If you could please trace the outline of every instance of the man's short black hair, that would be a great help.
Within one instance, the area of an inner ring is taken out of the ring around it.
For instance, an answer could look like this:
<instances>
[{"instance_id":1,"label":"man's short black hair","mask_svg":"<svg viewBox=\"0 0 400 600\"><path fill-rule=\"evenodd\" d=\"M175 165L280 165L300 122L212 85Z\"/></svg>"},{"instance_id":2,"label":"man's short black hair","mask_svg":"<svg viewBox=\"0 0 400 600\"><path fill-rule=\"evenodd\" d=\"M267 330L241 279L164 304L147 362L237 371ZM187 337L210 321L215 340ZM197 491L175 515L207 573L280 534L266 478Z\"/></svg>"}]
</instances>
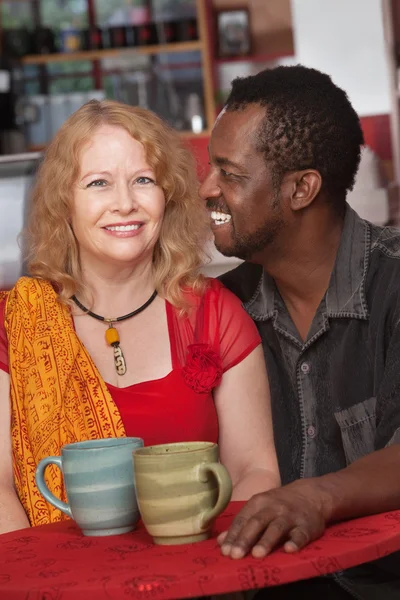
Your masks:
<instances>
[{"instance_id":1,"label":"man's short black hair","mask_svg":"<svg viewBox=\"0 0 400 600\"><path fill-rule=\"evenodd\" d=\"M317 70L298 65L264 70L255 75L234 80L226 105L228 111L241 110L252 104L258 104L267 108L266 117L257 135L257 146L264 154L267 162L271 164L275 180L278 184L285 172L313 168L321 174L323 182L323 188L332 199L344 199L347 191L352 189L360 160L361 146L365 143L359 119L345 92L334 84L329 76Z\"/></svg>"}]
</instances>

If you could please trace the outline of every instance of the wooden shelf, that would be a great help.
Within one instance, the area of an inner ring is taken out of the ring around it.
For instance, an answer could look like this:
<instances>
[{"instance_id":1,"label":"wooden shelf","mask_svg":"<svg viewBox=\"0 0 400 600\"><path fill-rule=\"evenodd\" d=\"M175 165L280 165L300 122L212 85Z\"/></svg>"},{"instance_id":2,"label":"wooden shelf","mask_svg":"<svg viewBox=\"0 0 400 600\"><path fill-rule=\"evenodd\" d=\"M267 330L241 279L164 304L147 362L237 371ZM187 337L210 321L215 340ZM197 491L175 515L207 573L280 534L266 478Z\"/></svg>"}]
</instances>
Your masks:
<instances>
[{"instance_id":1,"label":"wooden shelf","mask_svg":"<svg viewBox=\"0 0 400 600\"><path fill-rule=\"evenodd\" d=\"M152 55L196 51L202 51L203 45L200 40L165 44L113 49L97 50L66 53L60 53L37 55L28 55L22 58L22 63L26 65L41 64L75 61L100 60L107 58L135 55Z\"/></svg>"},{"instance_id":2,"label":"wooden shelf","mask_svg":"<svg viewBox=\"0 0 400 600\"><path fill-rule=\"evenodd\" d=\"M276 60L283 57L294 56L290 53L278 53L270 54L263 54L243 55L231 57L220 58L216 57L215 62L218 66L219 65L230 63L245 62L264 63Z\"/></svg>"},{"instance_id":3,"label":"wooden shelf","mask_svg":"<svg viewBox=\"0 0 400 600\"><path fill-rule=\"evenodd\" d=\"M196 0L199 40L147 46L73 52L69 53L38 54L25 56L19 61L24 65L40 65L84 61L99 61L109 58L133 57L134 55L149 56L172 53L199 52L199 61L196 59L196 68L201 65L203 77L203 104L207 129L197 134L190 131L178 131L187 146L196 146L196 140L201 148L207 144L207 140L210 136L215 117L215 107L209 33L210 29L209 14L207 7L210 0ZM93 63L90 75L95 80L94 87L102 88L101 76L106 73L104 65L100 65L98 70ZM27 148L26 160L32 160L41 157L47 146L43 145ZM43 76L44 84L48 83L51 74L44 68ZM38 2L42 0L18 0L22 2ZM12 2L16 0L0 0L0 7L2 2ZM43 94L48 92L45 84Z\"/></svg>"}]
</instances>

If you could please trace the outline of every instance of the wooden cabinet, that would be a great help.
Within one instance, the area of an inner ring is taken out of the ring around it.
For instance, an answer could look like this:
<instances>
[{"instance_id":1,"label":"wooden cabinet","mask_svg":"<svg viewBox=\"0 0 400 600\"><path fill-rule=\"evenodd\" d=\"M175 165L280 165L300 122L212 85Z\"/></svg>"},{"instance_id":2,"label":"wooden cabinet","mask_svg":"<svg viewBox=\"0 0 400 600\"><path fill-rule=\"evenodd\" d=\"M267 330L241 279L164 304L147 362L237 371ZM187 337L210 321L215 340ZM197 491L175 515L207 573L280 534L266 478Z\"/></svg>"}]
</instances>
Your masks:
<instances>
[{"instance_id":1,"label":"wooden cabinet","mask_svg":"<svg viewBox=\"0 0 400 600\"><path fill-rule=\"evenodd\" d=\"M291 8L291 0L204 0L207 7L208 21L210 25L209 32L212 56L213 76L214 87L216 91L217 110L219 110L229 92L231 81L236 77L251 75L265 68L278 65L281 58L294 55L294 41ZM239 10L243 8L247 9L249 17L249 28L251 43L251 53L247 56L218 57L218 48L217 14L221 11Z\"/></svg>"},{"instance_id":2,"label":"wooden cabinet","mask_svg":"<svg viewBox=\"0 0 400 600\"><path fill-rule=\"evenodd\" d=\"M133 103L137 103L129 99L129 94L123 95L118 85L118 74L124 66L125 81L129 80L133 88L131 72L138 78L142 68L142 82L147 75L147 82L150 78L148 74L161 73L156 82L152 81L148 84L154 97L158 93L155 89L174 96L175 112L186 117L177 124L165 114L160 113L187 138L207 137L215 119L215 111L209 36L206 7L204 0L196 0L198 40L170 43L61 53L41 54L28 54L21 58L20 63L31 79L36 77L42 81L53 81L57 79L57 69L62 70L66 64L73 75L61 73L62 77L79 77L79 70L83 65L87 65L87 71L81 76L92 77L94 89L103 89L105 78L110 78L109 72L113 74L114 80L115 98ZM197 123L197 127L193 129L189 126L192 121L187 117L188 95L194 96L194 105L198 107L201 117ZM184 70L187 74L191 69L197 79L193 94L189 84L185 90L185 80L180 75ZM157 105L164 109L164 104L162 98L154 106L149 102L144 102L145 106L157 112ZM177 73L180 84L178 92L173 88L175 84L174 78ZM51 84L45 92L51 102ZM87 0L89 9L94 6L93 0ZM73 72L73 64L77 65L76 73ZM41 0L29 0L37 4ZM0 9L1 3L7 0L0 0ZM39 93L43 95L43 88Z\"/></svg>"}]
</instances>

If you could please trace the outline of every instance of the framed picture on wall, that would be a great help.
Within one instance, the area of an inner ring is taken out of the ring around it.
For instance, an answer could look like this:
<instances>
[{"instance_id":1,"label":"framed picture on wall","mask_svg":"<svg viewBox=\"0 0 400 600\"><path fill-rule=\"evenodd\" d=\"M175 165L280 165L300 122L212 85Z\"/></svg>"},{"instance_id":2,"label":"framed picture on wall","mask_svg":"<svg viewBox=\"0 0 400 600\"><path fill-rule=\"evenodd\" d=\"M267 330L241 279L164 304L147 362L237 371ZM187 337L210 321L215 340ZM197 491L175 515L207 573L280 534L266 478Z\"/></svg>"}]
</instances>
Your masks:
<instances>
[{"instance_id":1,"label":"framed picture on wall","mask_svg":"<svg viewBox=\"0 0 400 600\"><path fill-rule=\"evenodd\" d=\"M250 25L249 12L247 8L239 8L241 9L223 10L217 12L217 53L220 58L242 56L249 55L251 51L251 46Z\"/></svg>"}]
</instances>

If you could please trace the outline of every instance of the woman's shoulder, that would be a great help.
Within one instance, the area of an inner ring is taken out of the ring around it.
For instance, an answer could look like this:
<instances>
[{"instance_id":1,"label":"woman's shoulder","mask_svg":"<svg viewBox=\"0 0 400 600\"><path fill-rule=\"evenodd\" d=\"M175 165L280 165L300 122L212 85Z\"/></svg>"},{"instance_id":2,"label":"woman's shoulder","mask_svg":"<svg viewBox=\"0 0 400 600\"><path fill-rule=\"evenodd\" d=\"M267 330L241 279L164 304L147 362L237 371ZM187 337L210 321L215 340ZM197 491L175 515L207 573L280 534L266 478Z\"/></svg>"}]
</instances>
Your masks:
<instances>
[{"instance_id":1,"label":"woman's shoulder","mask_svg":"<svg viewBox=\"0 0 400 600\"><path fill-rule=\"evenodd\" d=\"M9 300L9 302L19 302L17 301L27 302L33 307L38 301L44 295L57 297L52 285L49 281L31 277L24 276L19 278L12 288L10 290L0 291L0 300Z\"/></svg>"},{"instance_id":2,"label":"woman's shoulder","mask_svg":"<svg viewBox=\"0 0 400 600\"><path fill-rule=\"evenodd\" d=\"M235 306L242 306L240 299L222 283L219 279L211 278L207 278L207 288L212 294L218 298L219 303L225 304L229 304Z\"/></svg>"},{"instance_id":3,"label":"woman's shoulder","mask_svg":"<svg viewBox=\"0 0 400 600\"><path fill-rule=\"evenodd\" d=\"M204 279L204 284L199 293L196 289L190 288L186 288L185 292L187 300L193 305L198 308L202 305L206 305L215 304L220 309L228 309L228 307L234 311L238 310L242 310L242 304L239 298L232 292L218 279L208 277Z\"/></svg>"},{"instance_id":4,"label":"woman's shoulder","mask_svg":"<svg viewBox=\"0 0 400 600\"><path fill-rule=\"evenodd\" d=\"M210 277L206 277L208 278L205 278L206 284L208 289L213 289L213 290L218 292L222 289L226 289L225 287L218 279Z\"/></svg>"},{"instance_id":5,"label":"woman's shoulder","mask_svg":"<svg viewBox=\"0 0 400 600\"><path fill-rule=\"evenodd\" d=\"M221 315L222 312L227 312L236 313L244 310L240 299L217 279L208 277L204 277L199 284L194 286L188 285L181 288L183 293L184 307L184 311L182 314L180 307L175 306L172 302L172 307L180 317L185 316L191 320L198 315L204 314L204 310L208 314L214 314Z\"/></svg>"},{"instance_id":6,"label":"woman's shoulder","mask_svg":"<svg viewBox=\"0 0 400 600\"><path fill-rule=\"evenodd\" d=\"M221 282L217 279L209 277L205 277L201 280L201 284L198 286L185 286L183 289L184 296L186 301L193 305L199 305L203 301L211 296L217 296L226 291L230 293Z\"/></svg>"},{"instance_id":7,"label":"woman's shoulder","mask_svg":"<svg viewBox=\"0 0 400 600\"><path fill-rule=\"evenodd\" d=\"M32 277L24 276L18 279L13 289L20 293L25 292L31 295L33 295L51 291L55 294L52 284L48 280Z\"/></svg>"}]
</instances>

